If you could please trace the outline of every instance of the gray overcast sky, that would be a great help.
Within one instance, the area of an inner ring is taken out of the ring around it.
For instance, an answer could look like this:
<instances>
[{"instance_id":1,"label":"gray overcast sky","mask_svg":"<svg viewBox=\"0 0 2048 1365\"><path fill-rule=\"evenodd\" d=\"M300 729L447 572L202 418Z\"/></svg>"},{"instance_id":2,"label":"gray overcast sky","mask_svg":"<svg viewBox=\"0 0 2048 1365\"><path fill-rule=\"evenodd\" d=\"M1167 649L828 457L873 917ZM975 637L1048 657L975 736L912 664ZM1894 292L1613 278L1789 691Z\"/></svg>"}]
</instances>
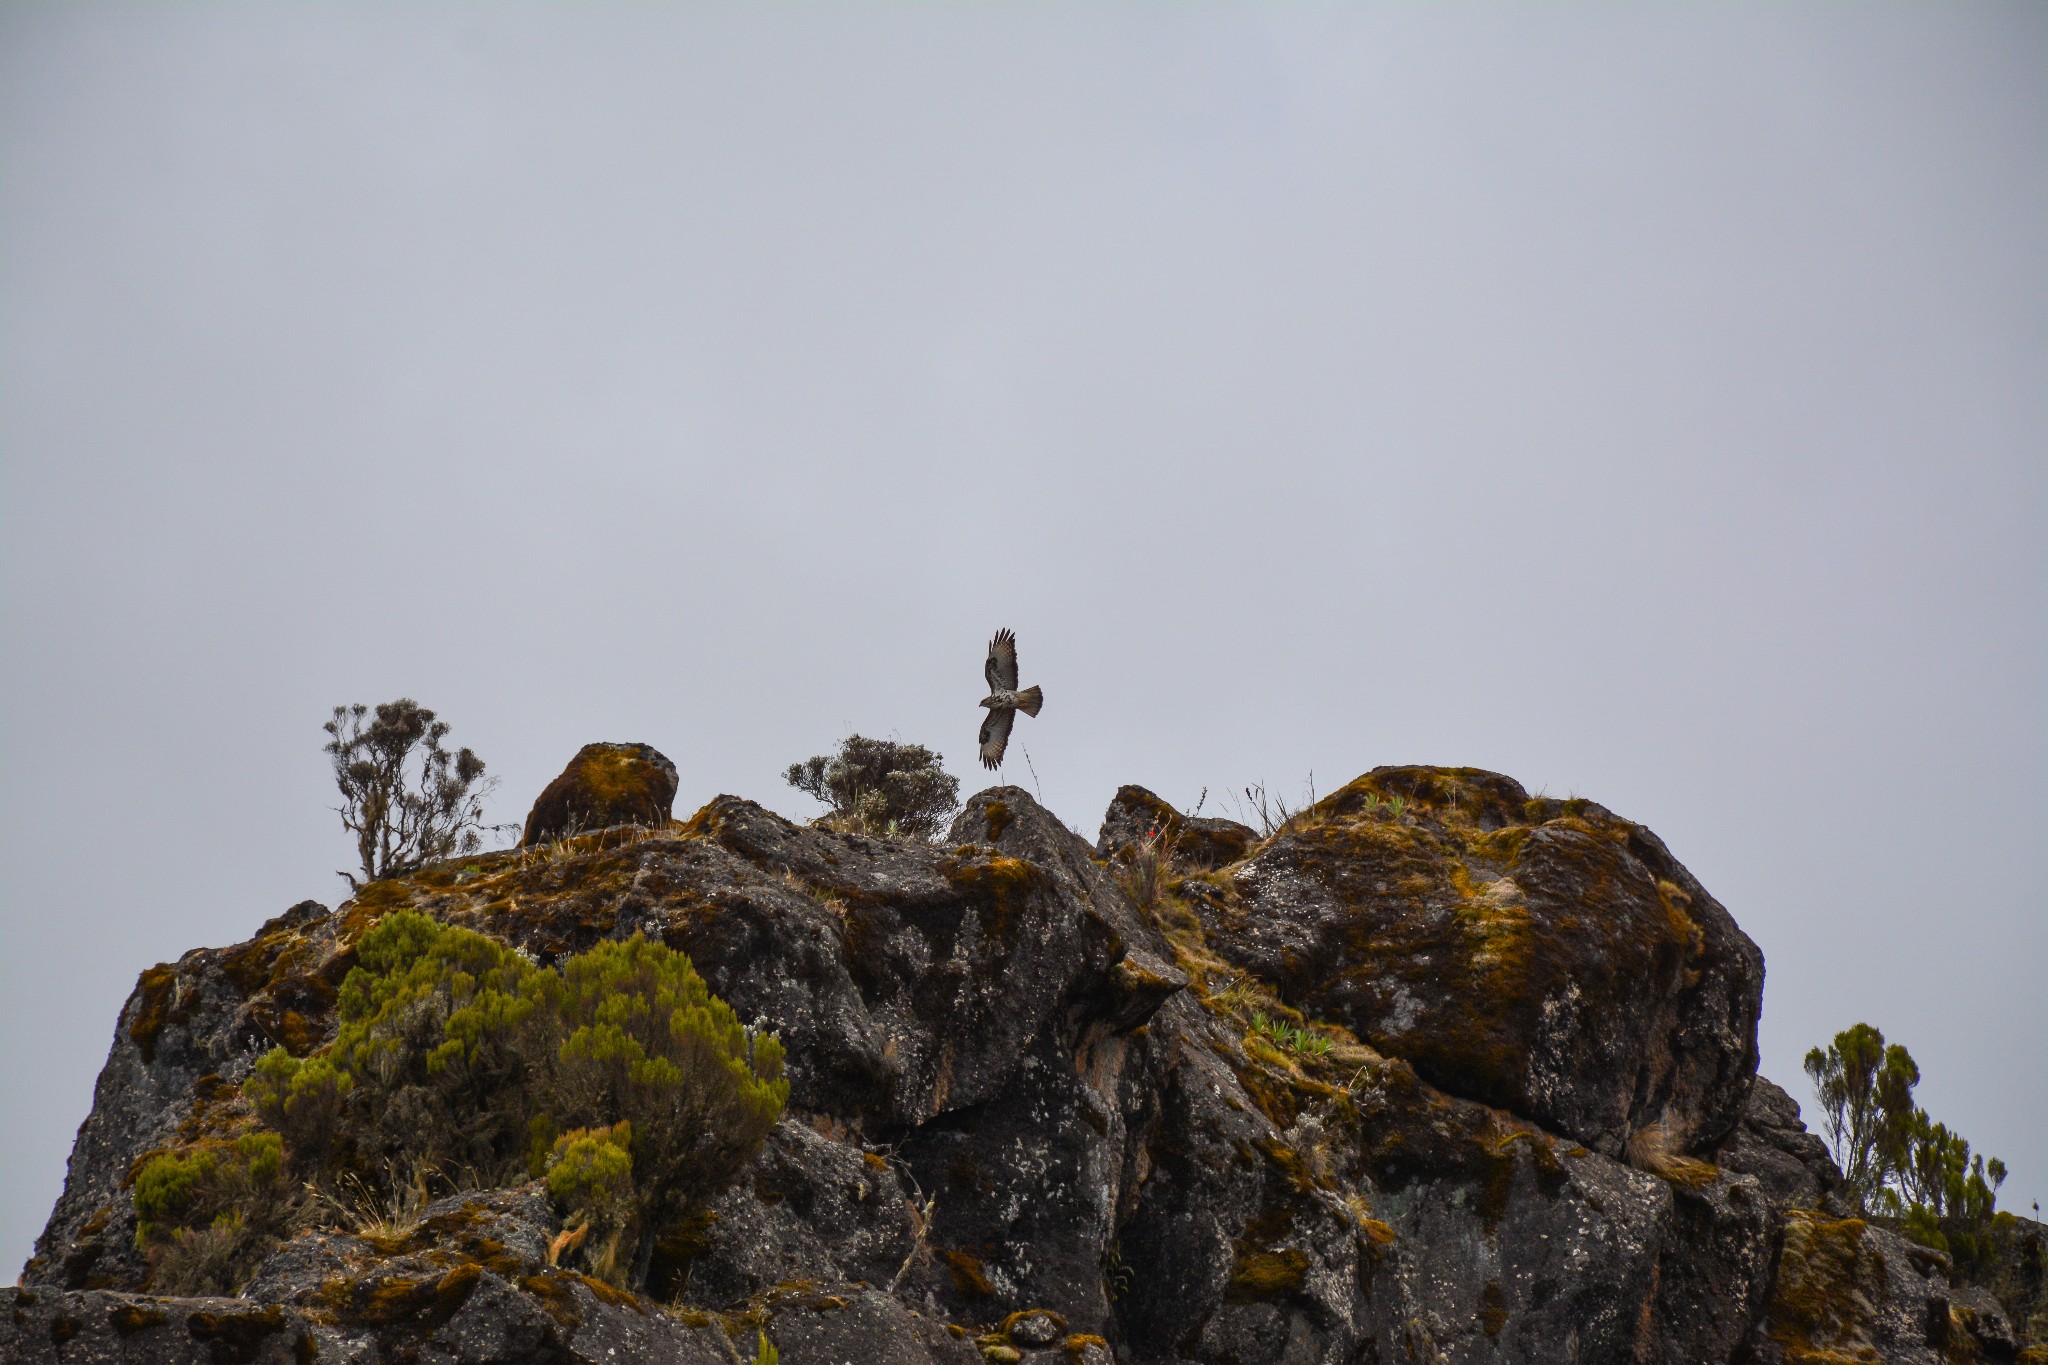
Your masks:
<instances>
[{"instance_id":1,"label":"gray overcast sky","mask_svg":"<svg viewBox=\"0 0 2048 1365\"><path fill-rule=\"evenodd\" d=\"M0 14L0 567L4 569L4 734L0 734L0 1263L19 1264L48 1210L122 1000L143 967L237 939L300 897L338 901L347 854L317 728L334 703L411 695L441 711L504 779L493 814L511 822L583 741L651 741L681 768L680 812L726 790L809 816L778 770L856 730L933 744L971 789L981 649L1006 624L1048 705L1019 729L1050 806L1091 834L1115 785L1137 780L1184 804L1256 781L1326 791L1380 762L1471 763L1604 803L1660 832L1766 951L1764 1070L1804 1097L1803 1049L1862 1018L1913 1049L1927 1108L2012 1165L2008 1206L2048 1197L2048 941L2038 860L2047 826L2048 6L1723 6L221 7L9 5Z\"/></svg>"}]
</instances>

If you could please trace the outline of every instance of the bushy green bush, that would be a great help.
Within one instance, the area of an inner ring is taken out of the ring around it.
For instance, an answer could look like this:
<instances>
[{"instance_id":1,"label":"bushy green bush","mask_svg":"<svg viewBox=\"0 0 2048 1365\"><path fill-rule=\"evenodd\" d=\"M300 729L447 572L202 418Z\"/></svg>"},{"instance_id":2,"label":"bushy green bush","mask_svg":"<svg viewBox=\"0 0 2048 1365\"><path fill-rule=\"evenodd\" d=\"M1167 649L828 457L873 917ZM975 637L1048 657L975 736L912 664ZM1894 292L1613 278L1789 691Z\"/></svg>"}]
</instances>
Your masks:
<instances>
[{"instance_id":1,"label":"bushy green bush","mask_svg":"<svg viewBox=\"0 0 2048 1365\"><path fill-rule=\"evenodd\" d=\"M550 1155L546 1183L551 1196L570 1218L589 1225L593 1232L586 1240L585 1257L601 1277L615 1279L631 1270L621 1259L633 1250L627 1245L636 1228L631 1122L623 1120L609 1127L576 1129L557 1139Z\"/></svg>"},{"instance_id":2,"label":"bushy green bush","mask_svg":"<svg viewBox=\"0 0 2048 1365\"><path fill-rule=\"evenodd\" d=\"M747 1028L707 987L684 955L640 937L599 945L549 971L485 936L405 911L388 916L364 936L339 997L337 1039L306 1059L276 1048L260 1060L242 1091L265 1130L240 1139L233 1181L223 1151L203 1146L164 1155L144 1169L136 1184L137 1211L148 1225L195 1233L225 1212L249 1212L234 1191L274 1182L287 1161L299 1180L374 1186L397 1170L438 1169L454 1180L492 1188L542 1175L565 1210L596 1224L592 1267L619 1282L645 1286L660 1239L739 1174L780 1116L788 1091L779 1039ZM244 1217L252 1237L275 1224Z\"/></svg>"},{"instance_id":3,"label":"bushy green bush","mask_svg":"<svg viewBox=\"0 0 2048 1365\"><path fill-rule=\"evenodd\" d=\"M134 1190L138 1247L151 1261L158 1288L170 1293L232 1294L289 1219L290 1197L283 1173L283 1140L276 1132L246 1132L232 1142L213 1142L154 1155L138 1169Z\"/></svg>"}]
</instances>

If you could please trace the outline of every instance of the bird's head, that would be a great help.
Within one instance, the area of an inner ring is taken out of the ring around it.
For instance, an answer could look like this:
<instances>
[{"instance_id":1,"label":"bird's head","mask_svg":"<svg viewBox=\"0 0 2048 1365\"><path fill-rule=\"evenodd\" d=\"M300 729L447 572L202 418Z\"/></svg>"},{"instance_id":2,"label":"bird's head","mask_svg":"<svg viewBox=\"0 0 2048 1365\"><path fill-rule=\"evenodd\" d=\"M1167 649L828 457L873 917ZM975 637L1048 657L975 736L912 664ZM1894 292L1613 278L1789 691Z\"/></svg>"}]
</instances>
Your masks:
<instances>
[{"instance_id":1,"label":"bird's head","mask_svg":"<svg viewBox=\"0 0 2048 1365\"><path fill-rule=\"evenodd\" d=\"M979 700L978 706L985 708L991 708L997 699L992 695Z\"/></svg>"}]
</instances>

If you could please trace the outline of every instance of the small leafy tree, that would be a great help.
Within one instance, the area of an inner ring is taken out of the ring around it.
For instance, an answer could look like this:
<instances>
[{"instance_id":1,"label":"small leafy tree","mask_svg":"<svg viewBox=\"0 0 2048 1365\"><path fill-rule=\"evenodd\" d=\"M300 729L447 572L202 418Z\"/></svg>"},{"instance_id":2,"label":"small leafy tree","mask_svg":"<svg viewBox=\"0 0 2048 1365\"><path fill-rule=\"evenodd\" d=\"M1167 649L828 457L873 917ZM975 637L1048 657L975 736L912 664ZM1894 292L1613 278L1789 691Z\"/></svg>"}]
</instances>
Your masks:
<instances>
[{"instance_id":1,"label":"small leafy tree","mask_svg":"<svg viewBox=\"0 0 2048 1365\"><path fill-rule=\"evenodd\" d=\"M1972 1154L1969 1142L1913 1103L1912 1092L1921 1076L1905 1047L1886 1043L1880 1030L1860 1022L1838 1034L1826 1049L1810 1049L1804 1065L1818 1092L1827 1139L1861 1208L1896 1219L1907 1237L1950 1254L1958 1269L1971 1274L1983 1268L1993 1254L1990 1236L1997 1190L2008 1172L2002 1160Z\"/></svg>"},{"instance_id":2,"label":"small leafy tree","mask_svg":"<svg viewBox=\"0 0 2048 1365\"><path fill-rule=\"evenodd\" d=\"M1995 1209L1996 1192L2008 1173L2002 1160L1972 1154L1968 1141L1915 1107L1907 1123L1894 1185L1881 1192L1880 1203L1886 1212L1901 1219L1905 1233L1921 1243L1950 1254L1955 1265L1966 1272L1979 1271L1990 1259L1994 1250L1988 1234Z\"/></svg>"},{"instance_id":3,"label":"small leafy tree","mask_svg":"<svg viewBox=\"0 0 2048 1365\"><path fill-rule=\"evenodd\" d=\"M1861 1022L1837 1034L1826 1049L1811 1048L1803 1065L1816 1088L1827 1139L1860 1206L1869 1207L1898 1161L1912 1109L1911 1091L1920 1079L1917 1067L1904 1046L1887 1045L1880 1030Z\"/></svg>"},{"instance_id":4,"label":"small leafy tree","mask_svg":"<svg viewBox=\"0 0 2048 1365\"><path fill-rule=\"evenodd\" d=\"M786 782L832 808L826 823L857 832L927 839L936 838L946 827L958 804L959 781L942 769L942 756L923 746L872 739L855 734L843 740L837 755L818 755L785 770Z\"/></svg>"},{"instance_id":5,"label":"small leafy tree","mask_svg":"<svg viewBox=\"0 0 2048 1365\"><path fill-rule=\"evenodd\" d=\"M495 779L484 780L485 762L467 747L451 752L441 745L450 727L431 710L406 697L370 708L360 704L335 707L332 719L323 726L331 739L324 749L330 756L344 804L339 810L345 827L355 836L362 874L340 873L355 889L367 881L404 873L431 861L476 851L481 845L483 797L495 787Z\"/></svg>"}]
</instances>

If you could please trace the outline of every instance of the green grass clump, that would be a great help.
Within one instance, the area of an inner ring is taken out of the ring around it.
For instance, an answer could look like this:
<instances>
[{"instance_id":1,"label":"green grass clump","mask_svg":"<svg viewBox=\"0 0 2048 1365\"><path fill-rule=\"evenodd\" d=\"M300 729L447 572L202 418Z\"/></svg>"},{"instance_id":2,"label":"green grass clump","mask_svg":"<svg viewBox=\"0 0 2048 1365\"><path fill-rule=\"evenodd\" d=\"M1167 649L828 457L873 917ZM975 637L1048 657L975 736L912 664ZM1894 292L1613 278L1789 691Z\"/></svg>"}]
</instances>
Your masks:
<instances>
[{"instance_id":1,"label":"green grass clump","mask_svg":"<svg viewBox=\"0 0 2048 1365\"><path fill-rule=\"evenodd\" d=\"M1332 1047L1331 1039L1285 1021L1271 1018L1261 1012L1254 1012L1250 1018L1255 1031L1282 1048L1303 1056L1320 1057L1327 1055Z\"/></svg>"}]
</instances>

